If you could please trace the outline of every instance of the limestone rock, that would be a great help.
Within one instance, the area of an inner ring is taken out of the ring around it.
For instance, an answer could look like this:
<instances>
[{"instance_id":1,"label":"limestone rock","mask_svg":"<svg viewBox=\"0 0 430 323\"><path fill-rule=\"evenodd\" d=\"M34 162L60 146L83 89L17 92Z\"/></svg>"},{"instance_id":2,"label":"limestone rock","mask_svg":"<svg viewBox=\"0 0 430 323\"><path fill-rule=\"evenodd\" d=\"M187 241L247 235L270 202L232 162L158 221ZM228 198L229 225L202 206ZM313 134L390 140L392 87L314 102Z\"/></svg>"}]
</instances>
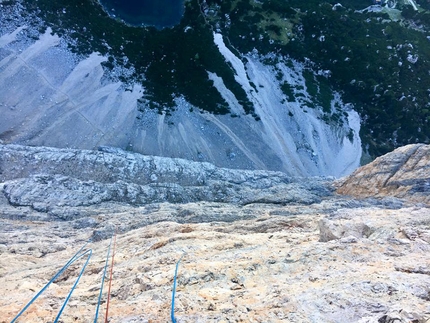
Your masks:
<instances>
[{"instance_id":1,"label":"limestone rock","mask_svg":"<svg viewBox=\"0 0 430 323\"><path fill-rule=\"evenodd\" d=\"M415 202L430 204L430 145L418 144L401 147L390 153L380 157L371 163L358 169L351 175L339 181L337 192L340 194L349 195L357 197L379 197L390 196L409 200Z\"/></svg>"},{"instance_id":2,"label":"limestone rock","mask_svg":"<svg viewBox=\"0 0 430 323\"><path fill-rule=\"evenodd\" d=\"M320 242L325 242L338 239L344 238L344 242L350 241L351 242L355 242L357 238L369 237L375 230L364 223L355 221L347 221L342 223L341 221L330 220L329 218L323 218L318 222L320 233Z\"/></svg>"},{"instance_id":3,"label":"limestone rock","mask_svg":"<svg viewBox=\"0 0 430 323\"><path fill-rule=\"evenodd\" d=\"M121 73L107 71L104 65L108 58L98 53L79 55L68 50L68 37L63 38L49 27L41 35L42 24L46 27L40 16L24 8L23 0L13 0L0 7L0 110L0 138L5 143L25 143L31 146L69 147L83 149L96 149L101 145L109 145L151 155L185 158L191 160L208 161L221 167L235 168L280 170L291 175L312 176L320 174L338 176L349 174L359 165L362 149L359 134L360 128L359 115L347 104L343 104L340 93L334 92L338 108L345 113L338 114L339 122L328 124L322 120L324 113L321 108L305 110L299 101L287 105L294 118L288 117L280 87L282 82L273 77L272 67L261 62L255 55L246 55L247 64L242 66L248 78L243 86L259 118L258 122L243 110L215 74L207 73L216 77L213 90L217 89L226 100L230 112L241 118L233 118L229 115L215 115L211 113L200 113L203 107L193 106L187 98L177 93L174 105L168 115L159 113L145 104L138 104L138 100L147 91L141 85L124 83L118 78ZM306 69L303 65L282 56L281 70L286 76L293 72L297 77L288 78L299 86ZM251 83L266 84L255 91L249 87ZM294 66L294 73L288 66L291 62ZM216 37L223 43L221 34ZM131 68L126 74L134 72ZM227 56L234 57L234 52Z\"/></svg>"},{"instance_id":4,"label":"limestone rock","mask_svg":"<svg viewBox=\"0 0 430 323\"><path fill-rule=\"evenodd\" d=\"M429 252L418 238L406 244L398 244L393 240L360 238L354 243L344 243L341 239L320 243L317 224L325 215L317 205L307 207L321 213L300 214L293 216L269 216L266 212L293 208L293 206L271 205L241 206L254 214L255 218L230 222L194 223L158 222L140 228L138 215L108 213L94 217L99 226L76 228L75 221L27 222L17 220L1 219L0 244L4 246L0 260L0 283L4 292L0 294L0 322L9 322L25 304L88 239L95 230L105 235L102 240L94 241L87 246L93 249L93 256L61 319L65 322L89 322L93 320L108 244L114 228L129 222L127 232L118 233L115 256L109 322L169 322L172 284L176 261L186 252L179 266L175 313L178 322L223 322L233 321L256 322L373 322L401 317L404 322L426 322L429 318ZM428 221L428 208L405 208L394 210L369 207L343 210L344 221L372 222L373 227L383 227L390 223L398 229L396 239L402 239L401 228L408 227L418 231L425 229ZM73 282L82 262L65 273L23 317L22 321L30 323L52 321ZM188 204L167 204L160 208L147 209L149 218L162 218L164 213L178 208L199 209L210 205ZM215 219L218 212L228 213L232 205L223 203L206 210ZM106 306L102 303L102 314Z\"/></svg>"},{"instance_id":5,"label":"limestone rock","mask_svg":"<svg viewBox=\"0 0 430 323\"><path fill-rule=\"evenodd\" d=\"M119 150L91 151L8 145L0 147L0 181L4 182L3 191L10 204L17 206L29 206L34 210L62 218L74 217L79 212L78 207L94 206L109 202L127 204L136 206L162 202L183 203L202 201L240 204L269 203L283 204L288 203L309 204L318 202L331 195L331 183L321 178L310 178L304 181L300 178L294 178L279 172L236 170L218 168L211 164L186 161L187 160L140 155ZM71 207L78 211L73 213Z\"/></svg>"},{"instance_id":6,"label":"limestone rock","mask_svg":"<svg viewBox=\"0 0 430 323\"><path fill-rule=\"evenodd\" d=\"M418 323L426 323L430 321L426 320L423 316L408 310L400 309L398 310L392 310L378 319L377 323L411 323L409 322Z\"/></svg>"},{"instance_id":7,"label":"limestone rock","mask_svg":"<svg viewBox=\"0 0 430 323\"><path fill-rule=\"evenodd\" d=\"M63 150L42 147L0 146L0 287L0 323L10 322L19 311L70 258L82 245L92 249L92 257L61 318L65 322L92 323L110 240L116 232L116 244L108 322L166 322L170 320L171 293L176 262L183 256L178 272L175 312L177 322L323 322L368 323L397 321L427 323L430 318L430 242L429 207L412 194L414 203L402 199L412 195L376 195L359 200L332 193L330 180L326 178L296 178L274 172L221 169L206 163L138 155L118 150L91 151ZM81 259L62 274L24 315L22 321L30 323L53 321L85 259ZM421 176L423 168L418 161L418 176L410 166L409 178ZM102 299L102 314L106 304L106 284Z\"/></svg>"}]
</instances>

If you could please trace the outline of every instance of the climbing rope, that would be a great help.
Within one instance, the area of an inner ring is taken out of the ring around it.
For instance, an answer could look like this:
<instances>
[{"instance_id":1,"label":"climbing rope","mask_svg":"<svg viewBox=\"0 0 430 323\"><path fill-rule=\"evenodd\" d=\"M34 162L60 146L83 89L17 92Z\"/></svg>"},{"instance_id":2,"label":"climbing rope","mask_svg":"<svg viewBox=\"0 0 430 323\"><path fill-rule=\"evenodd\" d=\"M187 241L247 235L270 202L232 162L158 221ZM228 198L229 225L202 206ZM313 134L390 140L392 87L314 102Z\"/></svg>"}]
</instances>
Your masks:
<instances>
[{"instance_id":1,"label":"climbing rope","mask_svg":"<svg viewBox=\"0 0 430 323\"><path fill-rule=\"evenodd\" d=\"M88 243L88 242L77 251L70 259L51 279L25 306L10 323L15 323L17 320L50 285L54 281L71 265L76 261L87 255L87 259L82 267L80 272L65 300L53 323L58 323L59 319L81 278L87 266L92 255L92 249L84 249ZM97 323L100 305L103 292L103 287L106 274L112 241L113 238L114 242L111 264L109 284L106 307L105 323L108 323L109 304L110 300L113 271L115 253L116 243L116 233L111 238L108 249L105 263L101 285L95 314L94 323ZM172 323L177 323L176 319L174 315L175 307L175 299L177 279L177 275L180 262L185 255L185 252L176 263L172 292L171 311L171 317Z\"/></svg>"},{"instance_id":2,"label":"climbing rope","mask_svg":"<svg viewBox=\"0 0 430 323\"><path fill-rule=\"evenodd\" d=\"M99 310L101 301L104 283L104 281L106 274L110 252L110 250L112 242L112 236L111 238L108 249L106 259L103 273L100 290L95 314L94 323L96 323L98 319Z\"/></svg>"},{"instance_id":3,"label":"climbing rope","mask_svg":"<svg viewBox=\"0 0 430 323\"><path fill-rule=\"evenodd\" d=\"M176 320L174 314L175 295L176 291L176 286L177 274L180 261L181 261L185 254L181 256L181 257L176 264L176 268L175 270L173 286L172 293L171 310L171 317L172 323L176 323Z\"/></svg>"},{"instance_id":4,"label":"climbing rope","mask_svg":"<svg viewBox=\"0 0 430 323\"><path fill-rule=\"evenodd\" d=\"M81 271L81 272L72 289L66 299L60 311L57 316L56 320L53 322L55 323L57 322L73 291L79 281L80 277L81 277L86 266L87 265L93 251L90 249L83 251L86 246L88 242L78 250L70 259L51 279L25 306L15 317L11 322L12 323L16 322L16 321L32 304L49 286L53 282L73 263L77 260L84 256L85 254L89 253L87 260Z\"/></svg>"},{"instance_id":5,"label":"climbing rope","mask_svg":"<svg viewBox=\"0 0 430 323\"><path fill-rule=\"evenodd\" d=\"M80 256L76 259L74 260L77 260L82 257L86 254L88 253L87 259L78 276L68 295L61 308L57 316L54 321L54 323L57 323L61 315L69 300L79 281L82 276L85 269L92 255L92 249L89 249L86 251Z\"/></svg>"},{"instance_id":6,"label":"climbing rope","mask_svg":"<svg viewBox=\"0 0 430 323\"><path fill-rule=\"evenodd\" d=\"M116 243L116 234L115 232L114 241L113 252L112 256L110 272L110 276L108 292L107 298L106 311L105 319L105 323L108 323L109 301L110 302L111 289L113 270L114 262Z\"/></svg>"}]
</instances>

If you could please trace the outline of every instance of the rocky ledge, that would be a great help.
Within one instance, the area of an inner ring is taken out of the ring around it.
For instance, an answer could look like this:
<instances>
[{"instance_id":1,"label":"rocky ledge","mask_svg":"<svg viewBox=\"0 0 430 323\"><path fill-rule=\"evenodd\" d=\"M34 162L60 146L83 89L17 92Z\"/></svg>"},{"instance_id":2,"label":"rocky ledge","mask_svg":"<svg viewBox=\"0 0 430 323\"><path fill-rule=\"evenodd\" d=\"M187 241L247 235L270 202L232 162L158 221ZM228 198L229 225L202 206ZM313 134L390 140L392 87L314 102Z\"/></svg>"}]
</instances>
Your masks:
<instances>
[{"instance_id":1,"label":"rocky ledge","mask_svg":"<svg viewBox=\"0 0 430 323\"><path fill-rule=\"evenodd\" d=\"M0 147L0 182L3 186L3 193L9 204L15 207L28 207L27 219L57 219L70 220L97 214L106 205L116 204L116 207L142 206L165 202L178 204L196 202L214 202L244 205L260 203L271 204L285 204L290 203L307 205L320 202L324 198L332 195L333 189L331 181L323 178L295 178L280 172L237 170L216 167L212 164L195 162L181 159L147 156L107 147L101 147L96 151L6 145ZM15 211L9 215L4 210L3 217L16 217ZM206 222L205 218L200 218L197 222ZM221 216L217 220L226 220Z\"/></svg>"},{"instance_id":2,"label":"rocky ledge","mask_svg":"<svg viewBox=\"0 0 430 323\"><path fill-rule=\"evenodd\" d=\"M175 313L177 322L411 322L430 323L430 213L429 204L430 146L414 145L403 147L359 169L349 177L335 181L329 178L294 178L278 172L229 170L202 163L134 154L103 146L99 151L87 151L6 145L0 147L0 278L0 322L10 322L19 311L48 281L87 240L93 252L91 260L61 319L65 322L93 322L108 244L115 231L117 238L109 317L109 322L168 322L170 317L171 295L175 263L183 256L179 269ZM21 317L21 322L45 322L53 320L83 264L84 258L63 273ZM106 287L102 306L104 314ZM99 321L105 318L101 311Z\"/></svg>"}]
</instances>

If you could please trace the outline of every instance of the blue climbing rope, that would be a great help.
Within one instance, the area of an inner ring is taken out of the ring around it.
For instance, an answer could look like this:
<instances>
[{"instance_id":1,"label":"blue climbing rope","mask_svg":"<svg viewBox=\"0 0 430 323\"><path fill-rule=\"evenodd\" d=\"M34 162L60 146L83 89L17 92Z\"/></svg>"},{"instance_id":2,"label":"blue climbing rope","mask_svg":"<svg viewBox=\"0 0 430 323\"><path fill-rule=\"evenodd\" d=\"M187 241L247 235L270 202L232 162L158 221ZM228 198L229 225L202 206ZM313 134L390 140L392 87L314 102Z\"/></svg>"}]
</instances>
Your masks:
<instances>
[{"instance_id":1,"label":"blue climbing rope","mask_svg":"<svg viewBox=\"0 0 430 323\"><path fill-rule=\"evenodd\" d=\"M106 274L110 252L111 245L113 236L112 235L109 245L106 260L102 278L101 286L98 299L95 316L94 321L94 323L96 323L98 319L99 309L101 301L103 289L104 282Z\"/></svg>"},{"instance_id":2,"label":"blue climbing rope","mask_svg":"<svg viewBox=\"0 0 430 323\"><path fill-rule=\"evenodd\" d=\"M78 257L73 261L75 261L79 259L85 255L86 254L88 254L87 259L78 276L68 295L65 300L57 316L54 321L54 323L57 323L62 313L68 302L80 279L92 255L92 249L89 249L83 253Z\"/></svg>"},{"instance_id":3,"label":"blue climbing rope","mask_svg":"<svg viewBox=\"0 0 430 323\"><path fill-rule=\"evenodd\" d=\"M109 308L111 293L111 289L113 277L114 260L116 252L116 231L114 237L113 251L111 263L110 272L109 284L106 303L106 307L105 322L103 323L108 323L109 319Z\"/></svg>"},{"instance_id":4,"label":"blue climbing rope","mask_svg":"<svg viewBox=\"0 0 430 323\"><path fill-rule=\"evenodd\" d=\"M181 257L176 264L176 268L175 270L173 287L172 292L171 310L171 317L172 323L176 323L176 320L174 314L175 295L176 291L176 286L177 274L180 261L181 261L185 254L181 256Z\"/></svg>"},{"instance_id":5,"label":"blue climbing rope","mask_svg":"<svg viewBox=\"0 0 430 323\"><path fill-rule=\"evenodd\" d=\"M59 270L45 286L29 301L26 305L15 317L11 322L12 323L16 322L16 321L32 304L49 286L49 285L59 277L72 263L80 258L88 252L88 250L82 253L82 250L87 246L88 242L78 250L63 267ZM89 258L86 262L88 263Z\"/></svg>"}]
</instances>

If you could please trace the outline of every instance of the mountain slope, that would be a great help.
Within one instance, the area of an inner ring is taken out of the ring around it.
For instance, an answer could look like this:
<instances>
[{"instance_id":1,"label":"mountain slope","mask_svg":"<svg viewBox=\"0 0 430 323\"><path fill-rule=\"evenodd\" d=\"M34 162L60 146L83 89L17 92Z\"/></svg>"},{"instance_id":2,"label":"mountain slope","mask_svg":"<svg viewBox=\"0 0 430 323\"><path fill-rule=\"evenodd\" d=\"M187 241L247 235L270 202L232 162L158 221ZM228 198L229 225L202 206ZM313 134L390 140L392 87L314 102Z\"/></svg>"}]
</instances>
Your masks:
<instances>
[{"instance_id":1,"label":"mountain slope","mask_svg":"<svg viewBox=\"0 0 430 323\"><path fill-rule=\"evenodd\" d=\"M176 99L176 110L167 114L158 114L155 110L147 109L139 111L138 98L148 90L137 83L128 87L124 82L108 80L101 64L107 59L95 53L85 58L79 58L64 47L64 40L56 35L51 35L49 30L36 41L28 43L28 38L20 39L27 28L20 27L15 31L1 37L4 56L0 73L0 101L3 117L0 121L0 139L5 143L88 149L94 149L104 145L122 148L150 155L184 158L199 161L208 161L222 167L277 170L298 176L319 175L341 176L351 172L358 166L362 150L359 135L359 117L349 106L343 103L339 94L335 93L329 104L332 111L339 115L340 124L323 121L326 113L319 109L305 108L292 97L288 103L280 87L280 83L274 75L280 69L296 95L307 102L313 101L306 89L303 64L289 60L280 61L276 69L260 62L263 58L251 55L247 56L247 64L237 63L235 67L242 70L241 84L259 116L259 121L245 112L237 99L226 86L225 79L214 73L207 72L205 76L214 79L214 89L228 101L233 115L216 115L199 111L182 97ZM215 33L217 46L223 54L240 63L238 58L223 45L222 36Z\"/></svg>"},{"instance_id":2,"label":"mountain slope","mask_svg":"<svg viewBox=\"0 0 430 323\"><path fill-rule=\"evenodd\" d=\"M80 60L97 51L108 59L102 63L106 78L124 83L130 91L136 82L145 88L137 107L146 115L146 109L150 107L168 115L178 107L178 101L186 100L186 109L209 111L213 113L238 115L237 110L259 120L258 106L232 66L218 50L213 40L214 32L223 36L225 44L238 60L247 61L249 55L257 54L259 63L275 70L276 82L272 82L271 87L280 89L284 94L278 98L284 109L276 111L279 117L291 115L290 103L298 103L303 110L316 109L321 120L337 128L345 124L344 108L336 106L332 98L339 96L360 114L362 125L360 133L366 150L373 158L404 144L429 141L428 73L430 44L428 40L430 16L427 1L388 1L382 6L370 6L371 1L365 0L320 1L272 0L261 3L251 0L229 1L186 1L183 19L177 26L169 29L157 30L151 27L132 27L110 17L96 1L74 1L23 0L6 2L1 9L4 33L9 33L25 24L33 27L20 33L20 38L35 38L48 27L61 36L64 44L81 55ZM289 65L295 61L302 64L305 85L292 83L289 74L277 67L279 62ZM229 94L224 96L214 84L214 74L222 80ZM257 93L259 89L247 70L250 84Z\"/></svg>"}]
</instances>

